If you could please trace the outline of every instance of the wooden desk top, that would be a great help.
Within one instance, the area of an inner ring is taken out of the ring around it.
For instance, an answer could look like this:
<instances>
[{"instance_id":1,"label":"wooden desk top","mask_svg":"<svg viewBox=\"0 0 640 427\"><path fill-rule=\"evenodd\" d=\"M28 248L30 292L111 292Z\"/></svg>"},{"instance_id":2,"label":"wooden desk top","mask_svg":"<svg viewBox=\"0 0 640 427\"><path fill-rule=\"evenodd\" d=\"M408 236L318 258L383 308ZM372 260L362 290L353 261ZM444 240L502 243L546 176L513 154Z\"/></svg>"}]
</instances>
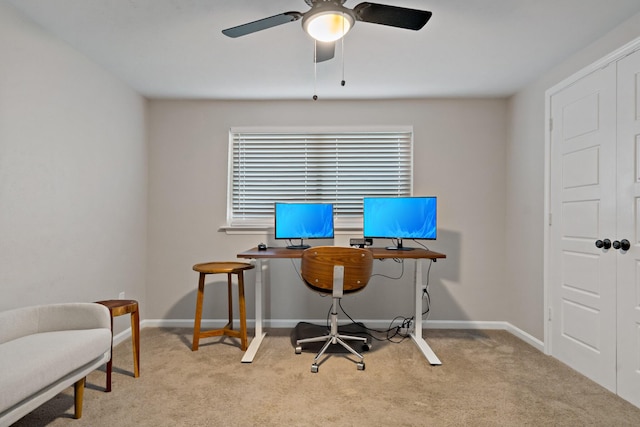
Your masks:
<instances>
[{"instance_id":1,"label":"wooden desk top","mask_svg":"<svg viewBox=\"0 0 640 427\"><path fill-rule=\"evenodd\" d=\"M433 259L433 260L446 258L445 254L440 253L420 248L415 248L412 250L390 250L378 247L366 248L372 251L374 259L400 258L407 259ZM238 258L254 259L283 258L301 258L304 249L288 249L285 247L269 247L265 250L259 250L255 247L244 252L237 254Z\"/></svg>"}]
</instances>

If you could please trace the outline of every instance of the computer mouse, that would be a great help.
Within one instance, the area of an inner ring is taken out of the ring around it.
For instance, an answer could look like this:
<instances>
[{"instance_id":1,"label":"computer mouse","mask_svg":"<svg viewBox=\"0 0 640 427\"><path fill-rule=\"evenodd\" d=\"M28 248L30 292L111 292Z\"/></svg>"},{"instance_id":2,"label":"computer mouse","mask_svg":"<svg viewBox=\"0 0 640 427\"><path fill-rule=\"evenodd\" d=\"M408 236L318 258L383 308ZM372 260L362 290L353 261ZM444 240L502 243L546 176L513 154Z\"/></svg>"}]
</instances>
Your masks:
<instances>
[{"instance_id":1,"label":"computer mouse","mask_svg":"<svg viewBox=\"0 0 640 427\"><path fill-rule=\"evenodd\" d=\"M267 246L263 243L259 243L261 244L258 244L258 250L262 251L263 250L267 250Z\"/></svg>"}]
</instances>

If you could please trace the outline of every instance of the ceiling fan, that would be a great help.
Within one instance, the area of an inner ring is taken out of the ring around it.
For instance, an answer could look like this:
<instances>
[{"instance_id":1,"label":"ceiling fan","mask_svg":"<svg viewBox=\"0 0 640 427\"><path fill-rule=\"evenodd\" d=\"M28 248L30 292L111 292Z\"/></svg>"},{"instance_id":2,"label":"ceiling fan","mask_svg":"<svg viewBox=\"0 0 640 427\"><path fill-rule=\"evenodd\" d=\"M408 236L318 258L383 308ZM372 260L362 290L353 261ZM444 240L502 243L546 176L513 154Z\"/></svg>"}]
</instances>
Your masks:
<instances>
[{"instance_id":1,"label":"ceiling fan","mask_svg":"<svg viewBox=\"0 0 640 427\"><path fill-rule=\"evenodd\" d=\"M344 36L357 21L366 22L413 30L420 30L431 17L432 12L367 2L361 3L350 9L343 6L346 0L305 0L305 3L312 8L305 13L290 11L223 30L224 35L234 38L242 36L301 19L304 30L316 40L316 48L315 61L320 62L328 60L334 57L335 47L335 41Z\"/></svg>"}]
</instances>

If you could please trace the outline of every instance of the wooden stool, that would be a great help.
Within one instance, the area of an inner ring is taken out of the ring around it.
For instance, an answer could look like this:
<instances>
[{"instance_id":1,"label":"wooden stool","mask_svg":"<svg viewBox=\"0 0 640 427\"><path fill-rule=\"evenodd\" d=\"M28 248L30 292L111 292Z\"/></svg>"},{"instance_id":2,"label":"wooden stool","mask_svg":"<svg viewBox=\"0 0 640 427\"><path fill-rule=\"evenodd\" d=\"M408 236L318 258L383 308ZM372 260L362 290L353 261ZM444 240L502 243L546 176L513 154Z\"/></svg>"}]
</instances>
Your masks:
<instances>
[{"instance_id":1,"label":"wooden stool","mask_svg":"<svg viewBox=\"0 0 640 427\"><path fill-rule=\"evenodd\" d=\"M139 339L139 319L138 302L134 300L106 300L96 302L107 307L109 310L111 318L111 329L113 335L113 318L120 315L131 314L132 344L133 348L134 368L134 377L139 377L140 352ZM112 354L106 366L106 392L111 392L112 359ZM113 351L113 336L111 350Z\"/></svg>"},{"instance_id":2,"label":"wooden stool","mask_svg":"<svg viewBox=\"0 0 640 427\"><path fill-rule=\"evenodd\" d=\"M241 350L245 351L247 347L246 311L245 304L243 271L253 269L254 265L248 263L236 262L210 262L197 264L193 266L193 270L199 272L199 281L193 335L192 351L197 351L199 346L199 340L202 338L226 335L232 337L236 337L241 339ZM202 309L204 296L205 276L208 274L220 274L227 273L228 313L228 322L223 328L201 332L201 327ZM236 274L238 279L240 330L233 330L232 278L232 274Z\"/></svg>"}]
</instances>

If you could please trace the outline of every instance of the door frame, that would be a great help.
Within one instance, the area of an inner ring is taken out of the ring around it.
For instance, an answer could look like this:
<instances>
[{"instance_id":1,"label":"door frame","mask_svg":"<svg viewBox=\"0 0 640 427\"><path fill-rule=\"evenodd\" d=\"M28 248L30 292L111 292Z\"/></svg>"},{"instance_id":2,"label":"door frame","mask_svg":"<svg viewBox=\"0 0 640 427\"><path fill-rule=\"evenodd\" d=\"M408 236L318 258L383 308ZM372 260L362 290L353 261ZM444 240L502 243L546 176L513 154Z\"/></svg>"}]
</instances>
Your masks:
<instances>
[{"instance_id":1,"label":"door frame","mask_svg":"<svg viewBox=\"0 0 640 427\"><path fill-rule=\"evenodd\" d=\"M640 36L607 55L568 77L545 91L545 113L544 126L545 142L544 155L545 159L544 172L544 208L543 223L544 235L543 246L544 250L543 263L544 302L543 306L544 332L544 354L552 355L551 311L551 297L549 272L550 268L550 225L553 220L551 210L551 137L552 124L551 119L551 97L597 70L605 67L635 52L640 50Z\"/></svg>"}]
</instances>

